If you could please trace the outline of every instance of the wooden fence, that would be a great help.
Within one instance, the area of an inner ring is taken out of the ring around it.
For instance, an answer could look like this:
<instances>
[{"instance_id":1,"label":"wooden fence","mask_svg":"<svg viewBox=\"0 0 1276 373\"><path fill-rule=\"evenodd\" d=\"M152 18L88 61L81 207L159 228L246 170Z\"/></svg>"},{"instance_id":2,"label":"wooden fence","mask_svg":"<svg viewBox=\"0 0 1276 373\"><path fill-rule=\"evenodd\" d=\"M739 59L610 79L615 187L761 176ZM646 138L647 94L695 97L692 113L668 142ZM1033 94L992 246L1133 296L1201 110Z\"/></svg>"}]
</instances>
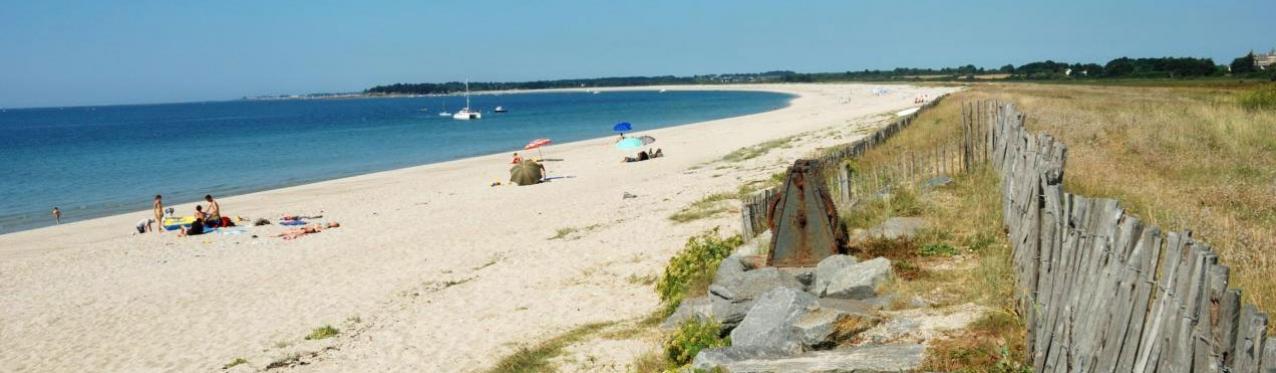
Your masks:
<instances>
[{"instance_id":1,"label":"wooden fence","mask_svg":"<svg viewBox=\"0 0 1276 373\"><path fill-rule=\"evenodd\" d=\"M1276 371L1276 343L1266 344L1267 315L1250 304L1241 305L1239 289L1228 289L1228 267L1218 264L1218 257L1205 242L1194 240L1190 232L1166 233L1125 212L1116 200L1082 197L1062 190L1067 146L1044 134L1030 134L1024 127L1024 116L1008 103L984 103L976 105L979 112L964 117L967 127L988 128L986 133L974 134L984 140L991 164L1002 177L1003 218L1012 245L1018 302L1028 327L1028 346L1035 372L1261 372Z\"/></svg>"},{"instance_id":2,"label":"wooden fence","mask_svg":"<svg viewBox=\"0 0 1276 373\"><path fill-rule=\"evenodd\" d=\"M834 172L825 172L831 192L839 203L853 203L857 192L862 193L868 182L863 176L855 175L845 164L845 160L852 159L881 144L909 126L920 113L937 105L944 96L939 96L921 106L918 110L899 118L868 136L847 144L826 150L823 156L816 159L827 169ZM741 211L742 223L742 236L747 240L768 229L769 214L768 207L780 194L780 186L759 191L742 199Z\"/></svg>"}]
</instances>

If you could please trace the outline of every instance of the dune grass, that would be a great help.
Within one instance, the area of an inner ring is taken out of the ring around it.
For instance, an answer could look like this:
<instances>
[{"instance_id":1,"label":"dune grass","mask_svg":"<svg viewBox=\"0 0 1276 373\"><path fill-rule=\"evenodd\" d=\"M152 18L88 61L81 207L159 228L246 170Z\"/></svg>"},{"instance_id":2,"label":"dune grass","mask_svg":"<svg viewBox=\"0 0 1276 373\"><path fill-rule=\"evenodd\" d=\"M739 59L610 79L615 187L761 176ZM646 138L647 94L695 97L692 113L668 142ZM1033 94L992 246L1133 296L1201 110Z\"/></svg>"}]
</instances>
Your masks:
<instances>
[{"instance_id":1,"label":"dune grass","mask_svg":"<svg viewBox=\"0 0 1276 373\"><path fill-rule=\"evenodd\" d=\"M313 329L309 335L308 335L303 339L307 340L320 340L334 337L340 334L339 330L329 325L326 325L321 327Z\"/></svg>"},{"instance_id":2,"label":"dune grass","mask_svg":"<svg viewBox=\"0 0 1276 373\"><path fill-rule=\"evenodd\" d=\"M565 347L589 337L612 323L611 322L586 324L532 346L522 347L513 354L502 359L492 368L486 372L492 373L514 373L537 372L551 372L555 370L549 359L562 355Z\"/></svg>"},{"instance_id":3,"label":"dune grass","mask_svg":"<svg viewBox=\"0 0 1276 373\"><path fill-rule=\"evenodd\" d=\"M726 162L739 162L759 157L777 148L782 148L789 147L792 142L797 139L797 135L783 138L766 141L762 143L738 149L724 156L722 160Z\"/></svg>"},{"instance_id":4,"label":"dune grass","mask_svg":"<svg viewBox=\"0 0 1276 373\"><path fill-rule=\"evenodd\" d=\"M222 366L222 369L225 370L244 364L246 364L249 362L247 360L241 357L237 358L236 358L230 362Z\"/></svg>"},{"instance_id":5,"label":"dune grass","mask_svg":"<svg viewBox=\"0 0 1276 373\"><path fill-rule=\"evenodd\" d=\"M709 217L725 212L729 211L731 207L728 202L733 201L738 199L738 195L734 193L715 193L703 197L673 214L669 216L669 219L678 223L684 223Z\"/></svg>"},{"instance_id":6,"label":"dune grass","mask_svg":"<svg viewBox=\"0 0 1276 373\"><path fill-rule=\"evenodd\" d=\"M1166 230L1191 229L1196 237L1210 244L1231 269L1231 286L1241 288L1244 301L1254 303L1267 312L1276 311L1276 284L1268 280L1276 264L1276 183L1276 110L1254 110L1246 100L1247 95L1272 95L1273 86L1132 87L1005 84L979 87L967 93L970 98L1012 101L1028 116L1028 129L1045 132L1063 141L1069 147L1064 190L1083 195L1118 199L1128 211ZM1276 322L1268 328L1276 332Z\"/></svg>"}]
</instances>

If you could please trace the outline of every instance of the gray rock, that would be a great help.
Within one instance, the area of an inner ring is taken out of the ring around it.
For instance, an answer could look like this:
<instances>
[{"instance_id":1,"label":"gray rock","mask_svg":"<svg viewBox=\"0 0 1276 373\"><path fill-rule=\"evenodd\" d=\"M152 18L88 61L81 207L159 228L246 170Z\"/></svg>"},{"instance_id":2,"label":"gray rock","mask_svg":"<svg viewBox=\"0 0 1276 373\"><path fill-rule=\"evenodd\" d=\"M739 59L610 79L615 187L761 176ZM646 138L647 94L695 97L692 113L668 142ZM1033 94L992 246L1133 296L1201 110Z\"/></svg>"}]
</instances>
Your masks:
<instances>
[{"instance_id":1,"label":"gray rock","mask_svg":"<svg viewBox=\"0 0 1276 373\"><path fill-rule=\"evenodd\" d=\"M889 260L881 257L859 263L844 270L829 282L822 296L833 298L852 299L868 299L876 296L876 289L889 279L892 274L891 264Z\"/></svg>"},{"instance_id":2,"label":"gray rock","mask_svg":"<svg viewBox=\"0 0 1276 373\"><path fill-rule=\"evenodd\" d=\"M939 175L941 176L934 177L925 181L922 186L922 190L930 190L950 184L954 181L951 177L944 175Z\"/></svg>"},{"instance_id":3,"label":"gray rock","mask_svg":"<svg viewBox=\"0 0 1276 373\"><path fill-rule=\"evenodd\" d=\"M851 315L864 316L870 316L883 307L881 304L877 304L872 301L877 298L866 300L843 299L831 298L819 298L818 303L821 308L837 310Z\"/></svg>"},{"instance_id":4,"label":"gray rock","mask_svg":"<svg viewBox=\"0 0 1276 373\"><path fill-rule=\"evenodd\" d=\"M730 283L739 281L739 277L743 275L747 270L744 264L741 260L742 256L737 254L733 254L722 260L719 265L713 283Z\"/></svg>"},{"instance_id":5,"label":"gray rock","mask_svg":"<svg viewBox=\"0 0 1276 373\"><path fill-rule=\"evenodd\" d=\"M715 296L710 296L710 315L720 323L724 332L728 332L734 329L746 316L753 304L753 300L739 301L733 301Z\"/></svg>"},{"instance_id":6,"label":"gray rock","mask_svg":"<svg viewBox=\"0 0 1276 373\"><path fill-rule=\"evenodd\" d=\"M780 268L780 271L792 277L803 285L804 289L810 289L810 288L814 281L815 275L815 268L807 267L789 267L785 268Z\"/></svg>"},{"instance_id":7,"label":"gray rock","mask_svg":"<svg viewBox=\"0 0 1276 373\"><path fill-rule=\"evenodd\" d=\"M901 238L914 238L920 230L926 227L925 219L914 217L894 217L879 225L862 232L851 237L851 242L860 242L869 239L886 239L891 240Z\"/></svg>"},{"instance_id":8,"label":"gray rock","mask_svg":"<svg viewBox=\"0 0 1276 373\"><path fill-rule=\"evenodd\" d=\"M780 287L767 292L754 301L753 306L742 321L731 333L732 345L745 347L758 348L787 353L797 353L802 351L802 339L793 326L802 316L819 307L816 298L810 294L790 288Z\"/></svg>"},{"instance_id":9,"label":"gray rock","mask_svg":"<svg viewBox=\"0 0 1276 373\"><path fill-rule=\"evenodd\" d=\"M847 255L833 255L822 260L817 264L814 275L814 281L810 288L810 292L817 295L822 295L827 287L828 283L831 282L834 277L857 263L857 259L853 256Z\"/></svg>"},{"instance_id":10,"label":"gray rock","mask_svg":"<svg viewBox=\"0 0 1276 373\"><path fill-rule=\"evenodd\" d=\"M921 366L925 352L925 346L918 344L896 344L894 345L866 345L843 350L821 351L810 352L793 356L785 356L771 352L752 349L732 347L720 349L709 349L701 351L692 362L693 369L708 370L720 367L734 373L745 372L888 372L915 371Z\"/></svg>"},{"instance_id":11,"label":"gray rock","mask_svg":"<svg viewBox=\"0 0 1276 373\"><path fill-rule=\"evenodd\" d=\"M701 297L684 299L677 309L659 326L663 329L668 330L676 329L683 321L694 318L706 319L712 315L712 305L710 297Z\"/></svg>"},{"instance_id":12,"label":"gray rock","mask_svg":"<svg viewBox=\"0 0 1276 373\"><path fill-rule=\"evenodd\" d=\"M802 344L807 350L821 347L832 346L835 342L832 338L839 321L848 316L847 314L838 310L829 308L820 308L804 314L793 324L795 331L801 339Z\"/></svg>"},{"instance_id":13,"label":"gray rock","mask_svg":"<svg viewBox=\"0 0 1276 373\"><path fill-rule=\"evenodd\" d=\"M721 282L715 281L712 291L723 296L723 298L737 302L746 300L755 299L762 294L773 289L782 287L801 290L805 287L792 276L773 267L769 267L756 270L744 272L734 281L727 279Z\"/></svg>"},{"instance_id":14,"label":"gray rock","mask_svg":"<svg viewBox=\"0 0 1276 373\"><path fill-rule=\"evenodd\" d=\"M762 348L735 346L729 346L731 347L706 349L702 350L696 355L691 364L691 368L697 370L711 370L716 367L725 367L736 362L758 360L781 358L789 355L784 353Z\"/></svg>"}]
</instances>

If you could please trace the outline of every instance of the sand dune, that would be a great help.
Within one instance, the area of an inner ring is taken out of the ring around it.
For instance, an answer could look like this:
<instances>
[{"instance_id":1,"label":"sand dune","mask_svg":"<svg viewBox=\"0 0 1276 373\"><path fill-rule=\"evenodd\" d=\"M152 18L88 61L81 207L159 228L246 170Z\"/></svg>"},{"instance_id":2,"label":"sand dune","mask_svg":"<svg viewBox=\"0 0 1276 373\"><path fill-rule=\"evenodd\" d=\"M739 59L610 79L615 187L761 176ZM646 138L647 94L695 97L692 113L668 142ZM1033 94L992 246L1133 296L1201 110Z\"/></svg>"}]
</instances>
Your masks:
<instances>
[{"instance_id":1,"label":"sand dune","mask_svg":"<svg viewBox=\"0 0 1276 373\"><path fill-rule=\"evenodd\" d=\"M322 214L344 226L289 242L271 237L284 229L278 226L253 227L246 234L191 237L131 234L132 224L149 213L139 212L0 236L0 371L215 371L239 357L248 361L232 370L259 370L291 355L308 364L291 368L304 371L471 371L484 368L519 347L587 323L637 318L655 310L658 301L650 288L629 278L655 275L688 236L715 226L738 232L737 216L728 214L678 225L666 217L709 193L734 190L744 178L766 177L768 170L700 168L739 148L801 133L814 133L805 146L848 142L852 139L817 138L822 128L849 128L874 122L873 116L907 109L920 92L933 97L952 89L895 86L891 95L874 96L870 86L829 84L666 88L780 91L798 95L788 107L776 111L651 131L666 158L623 165L610 137L545 147L545 157L564 159L546 164L552 176L570 177L530 187L487 186L508 178L508 153L390 171L221 199L223 210L232 215L275 218L284 213ZM337 337L310 342L304 338L313 328L330 325L342 331ZM565 238L551 239L561 227L578 230ZM639 197L623 200L626 191Z\"/></svg>"}]
</instances>

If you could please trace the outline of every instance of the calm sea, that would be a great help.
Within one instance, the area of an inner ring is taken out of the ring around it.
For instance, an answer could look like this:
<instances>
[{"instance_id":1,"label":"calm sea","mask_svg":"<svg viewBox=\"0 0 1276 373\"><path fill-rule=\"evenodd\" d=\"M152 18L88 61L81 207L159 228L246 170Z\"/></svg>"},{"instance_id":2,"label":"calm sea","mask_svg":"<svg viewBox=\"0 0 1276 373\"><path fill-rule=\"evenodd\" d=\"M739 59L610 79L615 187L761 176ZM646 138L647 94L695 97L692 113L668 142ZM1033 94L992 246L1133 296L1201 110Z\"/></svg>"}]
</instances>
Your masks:
<instances>
[{"instance_id":1,"label":"calm sea","mask_svg":"<svg viewBox=\"0 0 1276 373\"><path fill-rule=\"evenodd\" d=\"M792 96L774 93L703 91L675 92L636 91L599 93L537 93L472 96L473 107L483 110L483 120L459 121L437 115L445 106L451 112L464 106L463 96L332 100L238 101L176 104L0 110L0 234L53 224L50 209L60 207L65 222L148 209L153 195L164 194L166 204L194 201L206 194L226 196L498 152L515 151L534 138L547 137L558 143L612 135L611 126L619 121L630 121L638 131L773 110L787 105ZM499 104L510 112L498 115L490 111Z\"/></svg>"}]
</instances>

